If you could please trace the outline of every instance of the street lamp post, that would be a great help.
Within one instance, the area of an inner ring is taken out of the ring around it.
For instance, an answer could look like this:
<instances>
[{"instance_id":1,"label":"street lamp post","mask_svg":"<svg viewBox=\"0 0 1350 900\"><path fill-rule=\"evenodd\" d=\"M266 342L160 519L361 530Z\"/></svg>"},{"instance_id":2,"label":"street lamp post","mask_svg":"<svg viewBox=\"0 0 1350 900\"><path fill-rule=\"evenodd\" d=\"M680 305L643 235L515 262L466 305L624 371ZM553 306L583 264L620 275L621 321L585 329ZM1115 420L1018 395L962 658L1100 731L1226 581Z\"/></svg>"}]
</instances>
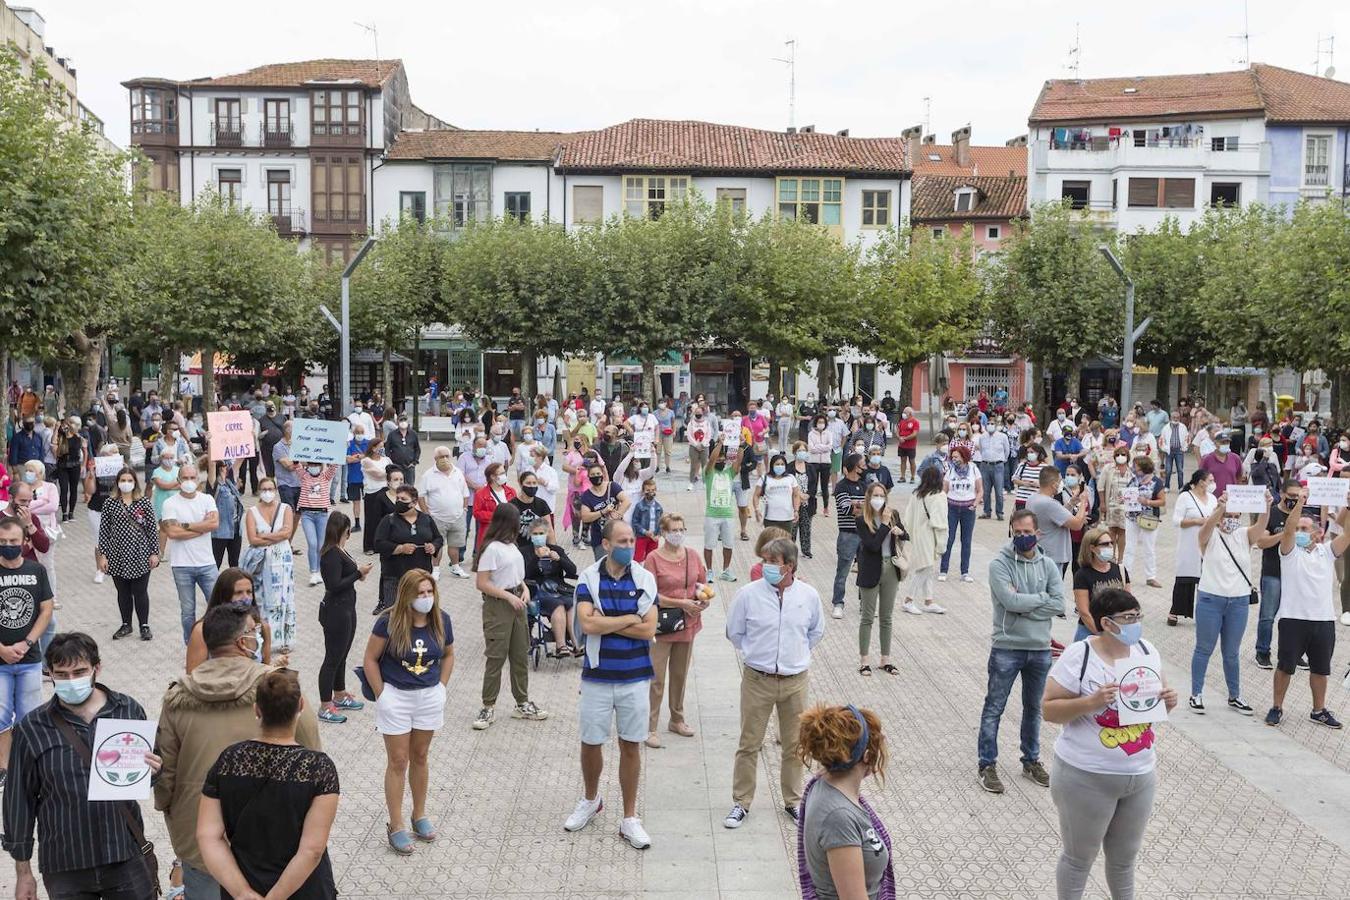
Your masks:
<instances>
[{"instance_id":1,"label":"street lamp post","mask_svg":"<svg viewBox=\"0 0 1350 900\"><path fill-rule=\"evenodd\" d=\"M1123 341L1122 378L1120 406L1123 415L1131 408L1132 396L1132 374L1135 344L1147 330L1151 323L1151 317L1147 317L1136 329L1134 325L1135 286L1133 281L1126 272L1121 262L1107 245L1099 245L1099 250L1125 285L1125 317ZM1169 378L1169 373L1160 373L1160 377Z\"/></svg>"}]
</instances>

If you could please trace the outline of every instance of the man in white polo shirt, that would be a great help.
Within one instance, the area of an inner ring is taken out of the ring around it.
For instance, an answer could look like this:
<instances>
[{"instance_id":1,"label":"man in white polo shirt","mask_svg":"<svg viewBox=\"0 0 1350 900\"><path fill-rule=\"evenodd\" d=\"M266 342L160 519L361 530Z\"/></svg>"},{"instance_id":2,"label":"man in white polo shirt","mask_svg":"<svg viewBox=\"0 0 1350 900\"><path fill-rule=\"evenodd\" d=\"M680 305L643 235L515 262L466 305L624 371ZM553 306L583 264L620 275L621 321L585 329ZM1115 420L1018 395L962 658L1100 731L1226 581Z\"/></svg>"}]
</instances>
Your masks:
<instances>
[{"instance_id":1,"label":"man in white polo shirt","mask_svg":"<svg viewBox=\"0 0 1350 900\"><path fill-rule=\"evenodd\" d=\"M1265 719L1267 725L1278 726L1283 719L1283 701L1299 660L1306 654L1312 697L1311 721L1333 729L1340 729L1342 725L1324 704L1335 642L1336 594L1334 563L1350 546L1350 532L1347 528L1350 506L1343 508L1337 520L1342 532L1332 541L1321 540L1319 522L1303 513L1308 491L1303 487L1298 500L1286 519L1279 546L1282 588L1276 619L1278 630L1278 657L1273 686L1273 704Z\"/></svg>"},{"instance_id":2,"label":"man in white polo shirt","mask_svg":"<svg viewBox=\"0 0 1350 900\"><path fill-rule=\"evenodd\" d=\"M211 535L218 525L218 514L212 497L198 490L198 471L190 462L179 469L180 491L165 500L161 521L161 529L168 541L168 556L180 605L180 616L184 643L187 643L196 620L195 591L200 588L204 601L208 601L219 571L214 558Z\"/></svg>"},{"instance_id":3,"label":"man in white polo shirt","mask_svg":"<svg viewBox=\"0 0 1350 900\"><path fill-rule=\"evenodd\" d=\"M449 447L439 446L433 450L433 467L424 472L418 482L419 506L429 514L444 538L444 548L450 562L449 573L461 578L470 577L460 566L460 548L466 545L467 531L465 511L470 507L471 495L463 472L455 466ZM432 571L438 579L440 570L438 563Z\"/></svg>"}]
</instances>

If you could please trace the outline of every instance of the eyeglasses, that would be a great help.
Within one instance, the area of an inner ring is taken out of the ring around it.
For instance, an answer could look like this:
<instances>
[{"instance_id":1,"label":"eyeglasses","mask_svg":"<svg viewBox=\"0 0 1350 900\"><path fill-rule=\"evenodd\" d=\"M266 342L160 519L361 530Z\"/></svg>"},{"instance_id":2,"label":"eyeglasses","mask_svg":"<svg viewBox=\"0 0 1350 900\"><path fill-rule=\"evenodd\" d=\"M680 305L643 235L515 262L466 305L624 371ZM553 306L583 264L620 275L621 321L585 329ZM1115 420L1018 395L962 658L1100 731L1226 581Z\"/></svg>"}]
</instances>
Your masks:
<instances>
[{"instance_id":1,"label":"eyeglasses","mask_svg":"<svg viewBox=\"0 0 1350 900\"><path fill-rule=\"evenodd\" d=\"M1143 613L1128 613L1124 614L1110 616L1111 619L1119 624L1135 624L1143 621L1144 617Z\"/></svg>"}]
</instances>

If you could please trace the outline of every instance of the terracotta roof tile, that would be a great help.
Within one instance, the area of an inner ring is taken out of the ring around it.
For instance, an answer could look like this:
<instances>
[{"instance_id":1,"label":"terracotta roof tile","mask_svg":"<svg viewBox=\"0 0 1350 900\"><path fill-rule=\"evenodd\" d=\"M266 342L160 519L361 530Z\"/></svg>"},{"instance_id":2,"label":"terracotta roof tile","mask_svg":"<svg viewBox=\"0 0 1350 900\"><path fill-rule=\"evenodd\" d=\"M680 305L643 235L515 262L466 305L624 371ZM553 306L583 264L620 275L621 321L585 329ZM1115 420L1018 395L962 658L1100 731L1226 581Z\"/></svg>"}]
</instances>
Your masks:
<instances>
[{"instance_id":1,"label":"terracotta roof tile","mask_svg":"<svg viewBox=\"0 0 1350 900\"><path fill-rule=\"evenodd\" d=\"M908 170L902 138L858 138L813 132L796 134L695 121L635 119L615 126L575 135L564 144L558 165L564 171L637 171L674 170L688 172L782 172L847 173L899 176Z\"/></svg>"},{"instance_id":2,"label":"terracotta roof tile","mask_svg":"<svg viewBox=\"0 0 1350 900\"><path fill-rule=\"evenodd\" d=\"M1026 177L975 177L921 174L916 172L912 180L911 221L916 223L1018 218L1026 215ZM955 211L955 191L964 186L974 186L979 193L979 201L974 210L959 212Z\"/></svg>"},{"instance_id":3,"label":"terracotta roof tile","mask_svg":"<svg viewBox=\"0 0 1350 900\"><path fill-rule=\"evenodd\" d=\"M934 175L973 175L1006 177L1010 176L1026 178L1028 150L1026 146L970 146L970 164L964 167L957 164L953 147L949 145L921 144L916 158L910 161L916 178L919 174ZM940 156L939 160L930 159L934 155Z\"/></svg>"},{"instance_id":4,"label":"terracotta roof tile","mask_svg":"<svg viewBox=\"0 0 1350 900\"><path fill-rule=\"evenodd\" d=\"M399 59L372 60L362 59L317 59L304 61L263 65L241 73L196 79L184 83L199 87L300 87L314 81L328 80L355 81L366 87L379 87L403 66Z\"/></svg>"},{"instance_id":5,"label":"terracotta roof tile","mask_svg":"<svg viewBox=\"0 0 1350 900\"><path fill-rule=\"evenodd\" d=\"M456 158L531 161L552 161L562 141L571 135L560 132L479 130L453 130L404 131L399 134L388 153L389 160L448 159Z\"/></svg>"},{"instance_id":6,"label":"terracotta roof tile","mask_svg":"<svg viewBox=\"0 0 1350 900\"><path fill-rule=\"evenodd\" d=\"M1268 122L1350 122L1350 84L1332 79L1307 74L1266 64L1255 64L1251 67L1255 75L1258 88L1264 100Z\"/></svg>"}]
</instances>

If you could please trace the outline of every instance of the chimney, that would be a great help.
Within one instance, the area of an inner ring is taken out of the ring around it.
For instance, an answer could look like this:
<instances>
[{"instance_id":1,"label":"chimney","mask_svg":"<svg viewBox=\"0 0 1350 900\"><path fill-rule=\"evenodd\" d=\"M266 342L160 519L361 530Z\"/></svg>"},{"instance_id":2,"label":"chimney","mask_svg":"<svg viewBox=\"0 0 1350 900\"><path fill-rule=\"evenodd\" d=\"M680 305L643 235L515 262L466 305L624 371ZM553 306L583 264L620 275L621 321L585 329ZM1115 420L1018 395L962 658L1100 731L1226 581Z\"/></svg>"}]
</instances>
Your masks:
<instances>
[{"instance_id":1,"label":"chimney","mask_svg":"<svg viewBox=\"0 0 1350 900\"><path fill-rule=\"evenodd\" d=\"M807 134L815 133L815 125L806 125L802 126L798 129L798 133Z\"/></svg>"},{"instance_id":2,"label":"chimney","mask_svg":"<svg viewBox=\"0 0 1350 900\"><path fill-rule=\"evenodd\" d=\"M849 137L850 130L847 127L836 132L836 135L842 137Z\"/></svg>"},{"instance_id":3,"label":"chimney","mask_svg":"<svg viewBox=\"0 0 1350 900\"><path fill-rule=\"evenodd\" d=\"M1005 141L1005 146L1010 147L1025 147L1028 143L1028 135L1024 134Z\"/></svg>"},{"instance_id":4,"label":"chimney","mask_svg":"<svg viewBox=\"0 0 1350 900\"><path fill-rule=\"evenodd\" d=\"M922 143L924 145L935 145L935 135L931 134L923 136Z\"/></svg>"},{"instance_id":5,"label":"chimney","mask_svg":"<svg viewBox=\"0 0 1350 900\"><path fill-rule=\"evenodd\" d=\"M920 154L920 142L922 135L922 125L916 125L905 129L901 133L901 138L904 143L906 156L911 169L915 166Z\"/></svg>"},{"instance_id":6,"label":"chimney","mask_svg":"<svg viewBox=\"0 0 1350 900\"><path fill-rule=\"evenodd\" d=\"M789 126L786 130L786 134L793 134L797 133L797 129L793 126Z\"/></svg>"},{"instance_id":7,"label":"chimney","mask_svg":"<svg viewBox=\"0 0 1350 900\"><path fill-rule=\"evenodd\" d=\"M957 165L961 167L970 166L970 143L971 127L968 125L952 133L953 156Z\"/></svg>"}]
</instances>

